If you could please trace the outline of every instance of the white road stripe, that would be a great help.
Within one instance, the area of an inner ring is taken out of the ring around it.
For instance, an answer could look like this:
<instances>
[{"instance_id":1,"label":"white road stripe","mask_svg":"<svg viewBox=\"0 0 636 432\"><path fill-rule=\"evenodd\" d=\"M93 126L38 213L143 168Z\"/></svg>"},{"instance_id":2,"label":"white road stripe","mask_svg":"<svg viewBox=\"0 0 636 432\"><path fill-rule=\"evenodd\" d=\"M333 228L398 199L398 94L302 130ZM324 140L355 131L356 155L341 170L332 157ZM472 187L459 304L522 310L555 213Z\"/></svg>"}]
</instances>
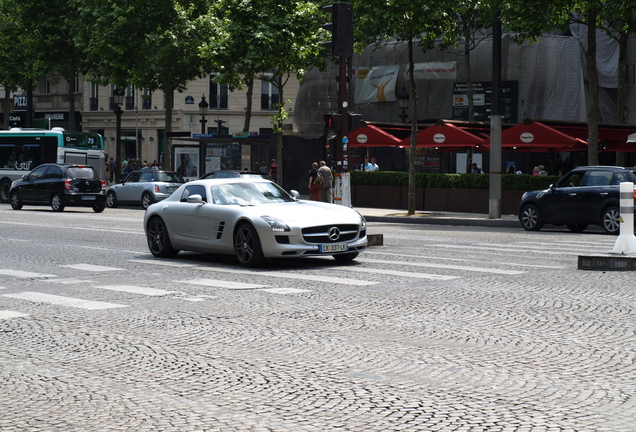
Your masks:
<instances>
[{"instance_id":1,"label":"white road stripe","mask_svg":"<svg viewBox=\"0 0 636 432\"><path fill-rule=\"evenodd\" d=\"M28 314L12 311L1 311L0 309L0 319L6 319L24 317L29 316Z\"/></svg>"},{"instance_id":2,"label":"white road stripe","mask_svg":"<svg viewBox=\"0 0 636 432\"><path fill-rule=\"evenodd\" d=\"M405 277L414 278L433 280L448 280L457 279L460 277L454 276L450 276L430 274L409 272L392 270L382 269L377 271L377 273L383 275L389 275ZM360 272L369 273L377 270L367 268L353 267L337 267L333 270L338 270ZM324 279L321 276L320 280Z\"/></svg>"},{"instance_id":3,"label":"white road stripe","mask_svg":"<svg viewBox=\"0 0 636 432\"><path fill-rule=\"evenodd\" d=\"M374 259L358 258L356 261L366 263L364 262L373 263L395 265L412 266L416 267L437 268L456 270L480 272L487 273L509 275L516 275L525 274L525 271L513 270L507 270L487 268L466 266L448 265L437 263L408 262L404 261L395 261Z\"/></svg>"},{"instance_id":4,"label":"white road stripe","mask_svg":"<svg viewBox=\"0 0 636 432\"><path fill-rule=\"evenodd\" d=\"M251 289L264 288L268 287L267 285L247 283L230 281L210 279L196 279L194 280L178 281L178 283L183 283L213 287L231 289Z\"/></svg>"},{"instance_id":5,"label":"white road stripe","mask_svg":"<svg viewBox=\"0 0 636 432\"><path fill-rule=\"evenodd\" d=\"M89 280L76 279L68 278L70 279L65 279L59 278L61 279L48 279L44 281L46 282L62 284L90 284L95 283L95 281Z\"/></svg>"},{"instance_id":6,"label":"white road stripe","mask_svg":"<svg viewBox=\"0 0 636 432\"><path fill-rule=\"evenodd\" d=\"M127 307L129 306L114 303L95 301L91 301L83 299L68 297L47 294L35 292L21 292L23 293L9 294L3 294L3 296L13 298L35 302L42 303L46 303L55 305L73 307L91 310L97 310L115 308Z\"/></svg>"},{"instance_id":7,"label":"white road stripe","mask_svg":"<svg viewBox=\"0 0 636 432\"><path fill-rule=\"evenodd\" d=\"M120 268L103 266L81 263L77 264L65 265L60 266L74 269L79 270L97 272L108 272L121 271L126 269Z\"/></svg>"},{"instance_id":8,"label":"white road stripe","mask_svg":"<svg viewBox=\"0 0 636 432\"><path fill-rule=\"evenodd\" d=\"M251 275L262 277L272 277L293 279L326 283L341 284L357 286L369 286L378 284L379 282L332 277L320 275L305 275L281 272L259 271L237 270L213 267L199 267L198 270L202 270L218 272L223 272L236 274Z\"/></svg>"},{"instance_id":9,"label":"white road stripe","mask_svg":"<svg viewBox=\"0 0 636 432\"><path fill-rule=\"evenodd\" d=\"M16 270L4 269L0 269L0 275L4 275L17 277L22 278L55 278L58 276L49 274L44 274L32 272Z\"/></svg>"},{"instance_id":10,"label":"white road stripe","mask_svg":"<svg viewBox=\"0 0 636 432\"><path fill-rule=\"evenodd\" d=\"M474 262L483 263L483 260L477 260L465 258L455 258L435 256L413 255L400 253L382 252L366 250L364 256L373 255L395 256L422 259L467 262ZM557 266L537 265L522 263L490 261L495 265L500 265L524 267L554 269L563 269L568 267L562 266ZM360 261L359 257L356 261Z\"/></svg>"},{"instance_id":11,"label":"white road stripe","mask_svg":"<svg viewBox=\"0 0 636 432\"><path fill-rule=\"evenodd\" d=\"M259 291L262 291L277 294L294 294L298 293L311 292L311 290L298 289L294 288L266 288L264 289L259 289Z\"/></svg>"},{"instance_id":12,"label":"white road stripe","mask_svg":"<svg viewBox=\"0 0 636 432\"><path fill-rule=\"evenodd\" d=\"M161 289L152 288L135 286L121 285L108 285L104 286L97 286L96 288L113 291L124 292L149 296L161 296L178 293L177 291L169 291Z\"/></svg>"},{"instance_id":13,"label":"white road stripe","mask_svg":"<svg viewBox=\"0 0 636 432\"><path fill-rule=\"evenodd\" d=\"M146 260L134 259L129 260L129 262L134 262L138 263L156 265L181 268L186 268L195 267L195 265L193 264L178 263L178 262L163 261L159 259L148 259Z\"/></svg>"}]
</instances>

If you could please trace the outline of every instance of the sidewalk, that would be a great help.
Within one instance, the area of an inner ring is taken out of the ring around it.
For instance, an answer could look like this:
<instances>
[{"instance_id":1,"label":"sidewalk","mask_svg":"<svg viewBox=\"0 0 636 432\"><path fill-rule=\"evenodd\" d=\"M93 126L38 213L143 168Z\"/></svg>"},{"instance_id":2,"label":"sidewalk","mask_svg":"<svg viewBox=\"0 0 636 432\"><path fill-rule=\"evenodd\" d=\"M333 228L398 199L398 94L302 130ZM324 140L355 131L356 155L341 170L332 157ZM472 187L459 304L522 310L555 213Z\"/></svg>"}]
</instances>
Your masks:
<instances>
[{"instance_id":1,"label":"sidewalk","mask_svg":"<svg viewBox=\"0 0 636 432\"><path fill-rule=\"evenodd\" d=\"M442 225L467 226L499 227L508 228L522 228L517 216L515 215L502 215L501 218L495 218L491 219L488 214L465 213L416 211L415 215L408 216L406 210L386 209L368 208L354 207L357 211L363 215L368 222L408 223Z\"/></svg>"}]
</instances>

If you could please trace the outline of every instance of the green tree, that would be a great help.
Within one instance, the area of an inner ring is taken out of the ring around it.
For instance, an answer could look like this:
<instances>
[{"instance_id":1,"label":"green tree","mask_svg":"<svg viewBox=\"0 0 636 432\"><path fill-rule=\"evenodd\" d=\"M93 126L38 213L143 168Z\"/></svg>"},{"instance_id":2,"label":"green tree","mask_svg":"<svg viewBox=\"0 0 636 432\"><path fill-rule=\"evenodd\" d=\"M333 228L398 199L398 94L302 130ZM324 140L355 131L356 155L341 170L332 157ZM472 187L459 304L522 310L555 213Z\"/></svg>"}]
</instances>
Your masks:
<instances>
[{"instance_id":1,"label":"green tree","mask_svg":"<svg viewBox=\"0 0 636 432\"><path fill-rule=\"evenodd\" d=\"M209 14L209 2L205 0L194 1L182 0L73 0L84 22L92 25L85 25L79 33L79 43L85 49L90 63L89 72L91 79L103 85L112 84L122 88L129 84L152 91L161 90L165 97L165 133L171 132L174 91L184 91L189 82L204 75L206 63L199 53L201 46L207 41L214 37L216 27L213 16ZM170 139L166 139L164 150L164 166L172 167Z\"/></svg>"},{"instance_id":2,"label":"green tree","mask_svg":"<svg viewBox=\"0 0 636 432\"><path fill-rule=\"evenodd\" d=\"M284 90L287 83L292 76L296 76L300 81L308 68L321 65L325 62L321 52L322 37L318 30L323 21L323 17L316 2L304 0L221 0L215 9L220 27L219 32L221 37L206 44L201 52L217 67L219 74L216 81L227 83L233 88L239 88L246 84L248 91L248 109L245 122L244 131L248 131L251 112L251 99L254 80L259 79L268 82L278 90L279 100L271 107L275 112L272 117L273 129L276 135L277 160L278 164L277 183L282 184L283 163L282 150L282 124L286 117Z\"/></svg>"},{"instance_id":3,"label":"green tree","mask_svg":"<svg viewBox=\"0 0 636 432\"><path fill-rule=\"evenodd\" d=\"M412 216L415 212L415 189L416 185L415 166L417 137L418 99L417 89L414 77L414 51L416 47L423 49L431 49L434 45L436 39L442 36L450 26L452 18L448 13L442 0L429 2L406 0L362 0L354 3L355 17L354 32L358 49L363 49L371 43L378 47L390 39L408 42L408 68L411 110L411 128L409 162L408 214Z\"/></svg>"}]
</instances>

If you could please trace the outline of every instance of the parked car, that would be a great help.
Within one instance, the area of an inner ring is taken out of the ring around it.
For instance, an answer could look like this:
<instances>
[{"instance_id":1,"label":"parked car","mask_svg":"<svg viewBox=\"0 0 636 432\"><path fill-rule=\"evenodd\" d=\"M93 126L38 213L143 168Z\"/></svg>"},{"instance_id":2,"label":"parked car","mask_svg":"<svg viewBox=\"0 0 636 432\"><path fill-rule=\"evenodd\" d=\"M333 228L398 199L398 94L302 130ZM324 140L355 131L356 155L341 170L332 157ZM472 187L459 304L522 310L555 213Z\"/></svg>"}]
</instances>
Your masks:
<instances>
[{"instance_id":1,"label":"parked car","mask_svg":"<svg viewBox=\"0 0 636 432\"><path fill-rule=\"evenodd\" d=\"M240 264L249 267L262 266L267 258L281 258L332 255L336 260L345 262L355 259L367 246L366 221L359 213L348 207L320 202L298 200L298 192L292 191L292 197L274 182L258 179L229 178L196 180L181 186L172 196L161 203L151 205L145 214L144 223L148 246L152 254L158 257L172 257L182 250L235 255Z\"/></svg>"},{"instance_id":2,"label":"parked car","mask_svg":"<svg viewBox=\"0 0 636 432\"><path fill-rule=\"evenodd\" d=\"M120 183L113 185L108 189L106 202L109 207L114 208L121 204L141 205L146 210L150 204L158 202L167 198L180 186L186 182L182 176L176 172L146 169L142 170L133 171Z\"/></svg>"},{"instance_id":3,"label":"parked car","mask_svg":"<svg viewBox=\"0 0 636 432\"><path fill-rule=\"evenodd\" d=\"M58 164L51 163L38 166L28 174L13 182L9 191L9 199L13 209L18 210L25 205L50 205L54 211L63 211L66 206L91 207L97 213L104 211L106 199L106 183L92 166L84 165Z\"/></svg>"},{"instance_id":4,"label":"parked car","mask_svg":"<svg viewBox=\"0 0 636 432\"><path fill-rule=\"evenodd\" d=\"M229 170L221 170L217 171L209 172L201 176L201 179L214 178L239 178L264 179L274 181L269 175L258 171L251 171Z\"/></svg>"},{"instance_id":5,"label":"parked car","mask_svg":"<svg viewBox=\"0 0 636 432\"><path fill-rule=\"evenodd\" d=\"M631 182L636 183L636 168L626 168L611 166L586 166L576 168L565 175L555 184L544 190L526 192L522 197L518 215L523 228L530 231L540 230L544 224L565 225L573 232L582 232L590 225L600 225L607 233L618 234L620 227L620 203L619 192L621 182Z\"/></svg>"}]
</instances>

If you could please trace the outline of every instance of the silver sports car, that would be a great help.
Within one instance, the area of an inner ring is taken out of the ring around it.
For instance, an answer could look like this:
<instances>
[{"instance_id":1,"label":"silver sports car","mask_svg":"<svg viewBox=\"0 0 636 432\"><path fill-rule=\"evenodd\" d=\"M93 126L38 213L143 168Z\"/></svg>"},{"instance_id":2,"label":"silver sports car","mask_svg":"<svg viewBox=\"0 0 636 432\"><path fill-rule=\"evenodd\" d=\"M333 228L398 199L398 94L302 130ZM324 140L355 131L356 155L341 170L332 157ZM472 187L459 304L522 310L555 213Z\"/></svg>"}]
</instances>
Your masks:
<instances>
[{"instance_id":1,"label":"silver sports car","mask_svg":"<svg viewBox=\"0 0 636 432\"><path fill-rule=\"evenodd\" d=\"M332 255L337 261L351 261L367 246L366 221L359 213L352 209L338 205L312 201L299 200L297 192L292 191L293 197L273 182L265 180L234 178L196 180L184 184L167 199L151 205L145 213L144 224L148 245L152 254L158 257L172 257L181 250L223 254L234 254L243 266L256 267L263 265L266 259L291 257Z\"/></svg>"}]
</instances>

